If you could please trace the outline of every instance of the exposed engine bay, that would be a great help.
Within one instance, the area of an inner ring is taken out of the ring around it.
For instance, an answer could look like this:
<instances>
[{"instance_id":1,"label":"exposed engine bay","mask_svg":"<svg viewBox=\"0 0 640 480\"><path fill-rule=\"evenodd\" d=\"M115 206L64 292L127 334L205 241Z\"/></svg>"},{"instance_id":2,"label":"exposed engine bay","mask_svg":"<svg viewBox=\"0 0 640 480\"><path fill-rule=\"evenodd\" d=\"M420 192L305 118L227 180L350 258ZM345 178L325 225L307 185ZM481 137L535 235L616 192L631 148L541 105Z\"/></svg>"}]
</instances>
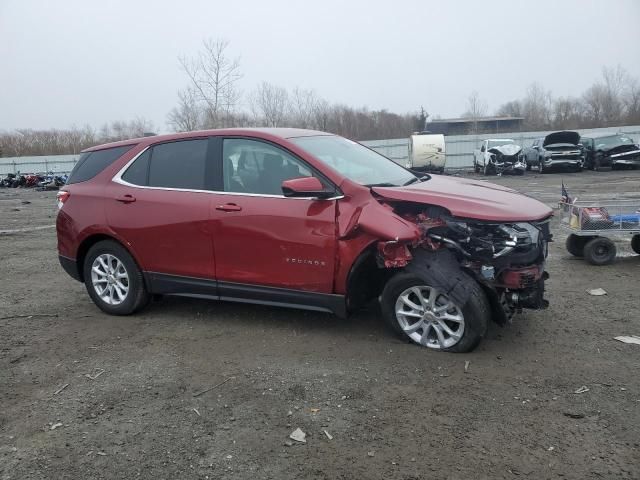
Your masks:
<instances>
[{"instance_id":1,"label":"exposed engine bay","mask_svg":"<svg viewBox=\"0 0 640 480\"><path fill-rule=\"evenodd\" d=\"M460 267L481 284L491 303L494 319L499 323L510 321L514 314L524 309L544 309L549 304L544 298L544 282L549 275L543 270L548 251L548 243L552 238L549 228L549 218L538 222L500 223L461 219L450 215L447 209L416 204L399 203L392 206L395 214L417 225L420 232L419 238L413 241L387 241L378 243L378 265L388 268L400 268L409 264L420 249L436 252L446 249L455 256Z\"/></svg>"}]
</instances>

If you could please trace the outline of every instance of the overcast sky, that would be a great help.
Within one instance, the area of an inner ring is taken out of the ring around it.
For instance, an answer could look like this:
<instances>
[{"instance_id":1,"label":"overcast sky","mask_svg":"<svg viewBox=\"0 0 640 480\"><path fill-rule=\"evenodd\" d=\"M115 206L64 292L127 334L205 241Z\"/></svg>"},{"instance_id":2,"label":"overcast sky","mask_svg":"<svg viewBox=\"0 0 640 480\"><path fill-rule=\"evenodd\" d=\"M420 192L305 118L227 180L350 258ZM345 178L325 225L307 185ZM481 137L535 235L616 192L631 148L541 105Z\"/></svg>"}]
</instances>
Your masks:
<instances>
[{"instance_id":1,"label":"overcast sky","mask_svg":"<svg viewBox=\"0 0 640 480\"><path fill-rule=\"evenodd\" d=\"M226 38L230 43L230 54L240 56L242 73L241 89L246 93L262 80L283 86L312 89L331 102L402 112L415 111L423 104L431 115L458 116L463 112L469 92L477 90L492 112L502 103L522 96L528 84L539 80L557 96L579 95L600 76L602 65L621 66L640 78L640 0L467 1L366 1L324 0L320 2L288 1L176 1L0 0L0 129L64 127L143 117L155 122L157 132L167 131L166 114L177 102L177 91L187 84L176 58L181 54L196 54L204 38Z\"/></svg>"}]
</instances>

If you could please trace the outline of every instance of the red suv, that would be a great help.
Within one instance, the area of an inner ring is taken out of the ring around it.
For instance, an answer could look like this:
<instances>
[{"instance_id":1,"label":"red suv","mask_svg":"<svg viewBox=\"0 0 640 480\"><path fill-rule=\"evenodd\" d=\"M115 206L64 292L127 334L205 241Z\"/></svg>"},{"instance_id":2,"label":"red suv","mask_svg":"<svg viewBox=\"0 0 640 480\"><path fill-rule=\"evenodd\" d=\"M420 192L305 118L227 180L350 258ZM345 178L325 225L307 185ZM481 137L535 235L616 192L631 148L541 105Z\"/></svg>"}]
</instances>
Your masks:
<instances>
[{"instance_id":1,"label":"red suv","mask_svg":"<svg viewBox=\"0 0 640 480\"><path fill-rule=\"evenodd\" d=\"M110 314L129 315L144 307L153 295L170 294L326 311L343 316L378 297L384 318L401 337L430 348L452 351L471 351L484 336L490 319L502 324L523 308L544 309L545 265L551 210L541 203L505 187L444 176L415 174L356 142L323 132L295 129L225 129L156 136L93 147L84 152L59 195L57 224L59 259L65 270L74 278L85 283L89 295L99 308Z\"/></svg>"}]
</instances>

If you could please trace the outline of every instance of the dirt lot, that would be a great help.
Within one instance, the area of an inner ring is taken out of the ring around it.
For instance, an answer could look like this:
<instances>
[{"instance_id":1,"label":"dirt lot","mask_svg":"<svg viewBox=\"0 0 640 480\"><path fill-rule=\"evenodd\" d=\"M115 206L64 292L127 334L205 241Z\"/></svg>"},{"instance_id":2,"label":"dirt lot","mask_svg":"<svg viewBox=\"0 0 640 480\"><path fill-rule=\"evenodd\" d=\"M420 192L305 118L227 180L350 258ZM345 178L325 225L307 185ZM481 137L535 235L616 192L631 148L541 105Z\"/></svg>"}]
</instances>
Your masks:
<instances>
[{"instance_id":1,"label":"dirt lot","mask_svg":"<svg viewBox=\"0 0 640 480\"><path fill-rule=\"evenodd\" d=\"M136 316L125 318L105 316L90 302L83 285L70 279L58 265L54 228L0 235L0 479L53 478L146 478L317 479L618 478L640 479L640 346L613 341L615 335L640 334L640 257L632 255L628 243L621 244L616 264L597 268L569 256L564 249L564 234L556 227L549 260L548 311L524 313L506 328L493 327L488 338L474 353L463 355L437 353L398 341L383 325L375 307L345 321L331 315L247 305L169 297ZM637 195L640 207L640 171L506 177L495 179L552 204L558 200L562 178L573 195L596 199ZM0 230L53 225L55 217L54 193L0 189ZM307 432L307 443L288 446L284 443L296 426ZM609 295L597 297L586 294L585 290L603 286ZM197 397L196 392L226 382ZM32 313L44 316L8 318ZM585 385L585 393L573 393Z\"/></svg>"}]
</instances>

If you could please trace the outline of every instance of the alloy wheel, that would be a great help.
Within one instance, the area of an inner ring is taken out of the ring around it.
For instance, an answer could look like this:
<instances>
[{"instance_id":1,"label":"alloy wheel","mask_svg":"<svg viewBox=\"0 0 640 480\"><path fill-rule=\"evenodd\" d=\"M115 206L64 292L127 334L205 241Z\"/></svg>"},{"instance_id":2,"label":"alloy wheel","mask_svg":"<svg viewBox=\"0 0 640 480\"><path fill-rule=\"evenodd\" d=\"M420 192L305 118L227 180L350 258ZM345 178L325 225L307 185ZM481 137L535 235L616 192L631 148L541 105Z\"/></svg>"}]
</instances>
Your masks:
<instances>
[{"instance_id":1,"label":"alloy wheel","mask_svg":"<svg viewBox=\"0 0 640 480\"><path fill-rule=\"evenodd\" d=\"M125 301L129 291L129 275L123 263L114 255L105 253L96 257L91 268L91 276L92 284L98 297L107 304L112 305L118 305Z\"/></svg>"},{"instance_id":2,"label":"alloy wheel","mask_svg":"<svg viewBox=\"0 0 640 480\"><path fill-rule=\"evenodd\" d=\"M416 343L434 349L443 349L450 348L458 343L464 335L465 323L461 308L457 305L445 294L433 287L427 286L413 286L405 290L398 296L395 306L396 317L399 325L406 335Z\"/></svg>"}]
</instances>

